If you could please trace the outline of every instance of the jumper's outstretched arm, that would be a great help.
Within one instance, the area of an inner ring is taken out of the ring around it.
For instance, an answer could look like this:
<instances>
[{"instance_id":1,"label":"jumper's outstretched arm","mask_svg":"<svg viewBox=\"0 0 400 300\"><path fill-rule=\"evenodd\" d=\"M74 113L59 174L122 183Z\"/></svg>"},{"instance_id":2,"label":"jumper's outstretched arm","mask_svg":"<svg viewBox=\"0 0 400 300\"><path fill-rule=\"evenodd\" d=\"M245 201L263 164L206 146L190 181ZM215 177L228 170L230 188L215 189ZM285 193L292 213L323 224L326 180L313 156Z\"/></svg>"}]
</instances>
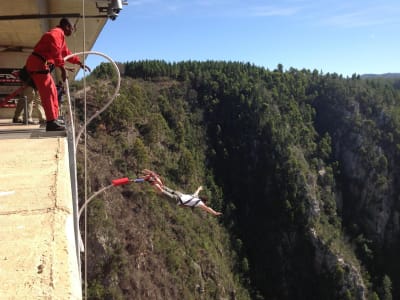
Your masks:
<instances>
[{"instance_id":1,"label":"jumper's outstretched arm","mask_svg":"<svg viewBox=\"0 0 400 300\"><path fill-rule=\"evenodd\" d=\"M197 197L199 193L203 188L204 187L200 186L198 188L193 195L196 197Z\"/></svg>"}]
</instances>

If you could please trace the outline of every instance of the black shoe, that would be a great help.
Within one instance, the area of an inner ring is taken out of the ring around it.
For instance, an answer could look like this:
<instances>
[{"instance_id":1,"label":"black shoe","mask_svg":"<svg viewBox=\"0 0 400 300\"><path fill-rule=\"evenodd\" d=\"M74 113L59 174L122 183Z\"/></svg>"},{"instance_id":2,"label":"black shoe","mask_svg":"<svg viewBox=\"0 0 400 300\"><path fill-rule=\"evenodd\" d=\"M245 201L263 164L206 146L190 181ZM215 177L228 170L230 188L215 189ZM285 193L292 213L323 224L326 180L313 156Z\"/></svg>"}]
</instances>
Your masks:
<instances>
[{"instance_id":1,"label":"black shoe","mask_svg":"<svg viewBox=\"0 0 400 300\"><path fill-rule=\"evenodd\" d=\"M47 121L46 127L46 131L65 131L65 126L62 126L59 124L54 120L52 121Z\"/></svg>"},{"instance_id":2,"label":"black shoe","mask_svg":"<svg viewBox=\"0 0 400 300\"><path fill-rule=\"evenodd\" d=\"M21 120L17 118L13 118L13 123L22 123L22 120Z\"/></svg>"}]
</instances>

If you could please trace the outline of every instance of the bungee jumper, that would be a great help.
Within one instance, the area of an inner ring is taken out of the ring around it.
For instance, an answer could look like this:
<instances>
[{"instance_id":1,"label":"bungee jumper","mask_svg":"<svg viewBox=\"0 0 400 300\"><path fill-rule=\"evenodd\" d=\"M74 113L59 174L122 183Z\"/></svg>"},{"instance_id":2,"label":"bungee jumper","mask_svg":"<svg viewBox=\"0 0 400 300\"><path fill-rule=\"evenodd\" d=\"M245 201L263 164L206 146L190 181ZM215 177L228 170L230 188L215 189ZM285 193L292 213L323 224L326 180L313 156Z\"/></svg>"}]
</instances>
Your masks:
<instances>
[{"instance_id":1,"label":"bungee jumper","mask_svg":"<svg viewBox=\"0 0 400 300\"><path fill-rule=\"evenodd\" d=\"M205 204L205 203L208 199L204 196L199 196L199 192L204 188L201 186L197 189L195 193L191 194L185 194L179 191L171 189L165 186L163 186L163 190L161 192L171 198L178 200L178 205L183 206L189 207L193 208L198 207L206 212L216 216L222 215L222 213L216 211L210 207Z\"/></svg>"},{"instance_id":2,"label":"bungee jumper","mask_svg":"<svg viewBox=\"0 0 400 300\"><path fill-rule=\"evenodd\" d=\"M159 192L177 201L177 204L180 206L195 208L197 207L210 214L214 216L219 216L223 214L216 211L204 203L208 200L206 196L199 196L199 192L204 188L201 186L192 194L186 194L176 190L174 190L164 185L164 184L159 174L147 169L143 169L141 177L134 179L130 179L127 177L120 178L112 180L112 183L93 194L91 197L89 197L79 211L79 217L83 211L89 203L96 196L102 192L112 187L134 183L140 183L147 182L155 188Z\"/></svg>"},{"instance_id":3,"label":"bungee jumper","mask_svg":"<svg viewBox=\"0 0 400 300\"><path fill-rule=\"evenodd\" d=\"M176 190L174 190L164 185L159 175L154 172L147 169L145 169L142 171L144 175L141 178L135 179L135 182L142 182L146 181L156 188L156 190L173 199L177 201L178 205L193 208L197 207L212 215L217 216L222 215L222 213L216 211L204 203L208 200L206 196L199 196L199 192L204 188L201 186L192 194L186 194Z\"/></svg>"}]
</instances>

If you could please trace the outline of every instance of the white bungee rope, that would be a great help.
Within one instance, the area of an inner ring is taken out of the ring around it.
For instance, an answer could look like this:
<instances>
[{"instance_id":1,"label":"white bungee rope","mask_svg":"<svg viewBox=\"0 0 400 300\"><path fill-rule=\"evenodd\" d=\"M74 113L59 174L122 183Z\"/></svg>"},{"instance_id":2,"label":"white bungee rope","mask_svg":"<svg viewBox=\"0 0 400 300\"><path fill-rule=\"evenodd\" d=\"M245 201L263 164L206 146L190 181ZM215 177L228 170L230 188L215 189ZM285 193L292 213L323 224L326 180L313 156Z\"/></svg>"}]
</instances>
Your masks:
<instances>
[{"instance_id":1,"label":"white bungee rope","mask_svg":"<svg viewBox=\"0 0 400 300\"><path fill-rule=\"evenodd\" d=\"M71 139L73 147L73 153L72 157L73 161L75 188L76 201L78 200L77 195L78 195L77 186L77 177L76 160L77 146L83 132L87 126L92 120L98 116L105 110L109 107L119 94L121 79L120 73L118 67L114 61L108 56L103 53L95 51L90 51L86 52L80 52L69 55L64 58L65 61L69 59L70 57L75 56L91 54L98 55L103 57L107 59L113 66L117 74L117 86L115 87L115 91L113 95L107 103L99 110L94 113L84 124L79 131L77 135L75 135L75 127L73 113L71 103L71 99L68 80L65 81L66 87L66 93L68 105L67 110L68 116L67 120L70 124L67 127L68 135ZM86 89L85 85L83 89ZM82 205L85 207L87 205ZM87 200L84 201L87 202Z\"/></svg>"},{"instance_id":2,"label":"white bungee rope","mask_svg":"<svg viewBox=\"0 0 400 300\"><path fill-rule=\"evenodd\" d=\"M87 166L86 143L86 129L88 124L110 106L119 94L119 92L121 81L121 76L117 65L111 58L103 53L95 51L80 52L74 53L65 57L64 60L65 61L74 56L93 54L96 55L101 56L109 61L113 66L117 75L117 85L114 93L110 99L101 109L97 111L87 120L86 117L86 82L84 76L85 105L84 122L77 135L75 135L75 127L74 116L72 108L68 79L65 80L67 101L67 128L70 152L73 152L70 156L70 162L72 171L71 174L72 190L74 213L74 223L76 235L75 240L77 247L77 256L79 269L81 266L79 252L85 252L85 264L84 273L85 291L84 295L87 300L87 254L86 256L87 222L86 207L88 202L101 192L109 188L110 186L104 188L97 192L88 199L87 199L86 176L87 171L86 164ZM85 200L84 204L80 210L79 209L77 177L77 162L76 157L77 151L77 147L83 132L85 132ZM85 242L83 243L79 227L79 219L83 209L85 212Z\"/></svg>"},{"instance_id":3,"label":"white bungee rope","mask_svg":"<svg viewBox=\"0 0 400 300\"><path fill-rule=\"evenodd\" d=\"M95 54L103 57L110 61L116 71L118 79L117 81L117 85L114 93L110 100L99 110L88 119L85 124L81 128L75 138L75 134L74 137L76 143L74 143L76 149L79 142L81 136L84 130L89 123L95 118L100 115L103 111L107 109L108 107L115 99L119 94L121 79L120 73L118 67L114 61L108 56L103 53L95 51L89 51L87 52L80 52L66 56L63 60L66 60L73 56L80 55ZM69 91L68 80L66 80L66 84L67 96L69 103L69 109L71 108L70 105L70 98ZM72 117L70 114L71 119L72 121Z\"/></svg>"}]
</instances>

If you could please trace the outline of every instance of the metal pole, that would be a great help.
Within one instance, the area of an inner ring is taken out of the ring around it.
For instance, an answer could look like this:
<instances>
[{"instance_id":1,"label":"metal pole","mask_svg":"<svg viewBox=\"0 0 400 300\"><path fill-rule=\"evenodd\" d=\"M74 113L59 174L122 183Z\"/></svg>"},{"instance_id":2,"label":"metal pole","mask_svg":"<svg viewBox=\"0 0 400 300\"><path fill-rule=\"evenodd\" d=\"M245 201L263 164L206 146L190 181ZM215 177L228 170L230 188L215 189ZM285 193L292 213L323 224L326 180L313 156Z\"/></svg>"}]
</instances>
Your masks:
<instances>
[{"instance_id":1,"label":"metal pole","mask_svg":"<svg viewBox=\"0 0 400 300\"><path fill-rule=\"evenodd\" d=\"M25 106L24 112L25 116L25 125L28 125L29 121L28 120L28 103L27 96L24 96Z\"/></svg>"}]
</instances>

